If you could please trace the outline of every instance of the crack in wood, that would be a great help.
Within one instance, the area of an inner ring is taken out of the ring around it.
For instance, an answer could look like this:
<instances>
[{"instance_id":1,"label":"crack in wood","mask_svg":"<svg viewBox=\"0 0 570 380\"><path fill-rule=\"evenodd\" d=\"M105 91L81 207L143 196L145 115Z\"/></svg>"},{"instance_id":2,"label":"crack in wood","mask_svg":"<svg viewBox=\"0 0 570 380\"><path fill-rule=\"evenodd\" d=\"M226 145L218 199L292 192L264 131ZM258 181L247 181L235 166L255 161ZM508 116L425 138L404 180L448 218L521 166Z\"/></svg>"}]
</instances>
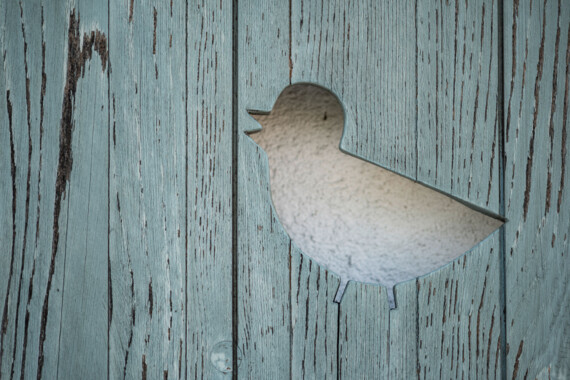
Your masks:
<instances>
[{"instance_id":1,"label":"crack in wood","mask_svg":"<svg viewBox=\"0 0 570 380\"><path fill-rule=\"evenodd\" d=\"M31 107L30 84L29 72L27 56L27 43L22 3L20 3L20 13L22 37L24 42L24 70L26 81L25 89L26 103L26 116L28 140L28 153L26 183L26 192L24 218L24 225L21 256L20 273L18 284L18 289L16 307L16 315L14 331L14 342L17 341L19 323L20 303L26 252L29 215L30 193L31 165L32 155L31 124ZM22 365L22 370L21 375L23 379L26 357L26 353L27 339L23 342ZM16 361L16 353L17 345L13 346L13 357L11 371L11 379L14 373L14 365ZM25 328L25 335L27 335L27 322Z\"/></svg>"},{"instance_id":2,"label":"crack in wood","mask_svg":"<svg viewBox=\"0 0 570 380\"><path fill-rule=\"evenodd\" d=\"M4 303L1 326L0 333L0 368L2 368L3 355L4 351L4 338L7 332L8 320L8 303L13 273L13 267L15 255L16 223L16 201L17 197L16 176L15 154L12 118L12 104L10 98L10 91L6 91L7 105L10 147L10 162L12 186L12 244L11 251L10 268L8 277L6 294Z\"/></svg>"},{"instance_id":3,"label":"crack in wood","mask_svg":"<svg viewBox=\"0 0 570 380\"><path fill-rule=\"evenodd\" d=\"M91 59L94 49L101 57L102 70L106 71L108 55L106 36L98 30L83 35L83 43L81 47L81 37L79 29L80 17L75 15L75 10L71 11L69 19L67 64L66 79L63 98L61 123L60 128L59 155L56 179L53 224L52 249L50 266L41 315L41 321L39 345L37 380L41 379L44 360L44 344L46 337L46 333L49 299L53 277L55 270L55 261L59 243L59 216L61 209L61 203L66 191L66 185L69 179L73 164L72 149L72 137L74 124L73 119L73 110L78 80L84 75L86 62Z\"/></svg>"},{"instance_id":4,"label":"crack in wood","mask_svg":"<svg viewBox=\"0 0 570 380\"><path fill-rule=\"evenodd\" d=\"M566 74L565 87L564 102L563 115L562 132L561 143L562 147L561 152L561 174L559 190L557 204L557 211L559 214L562 202L562 195L564 187L565 179L566 156L567 144L567 130L568 108L569 99L570 61L570 25L568 31L567 43L566 58Z\"/></svg>"},{"instance_id":5,"label":"crack in wood","mask_svg":"<svg viewBox=\"0 0 570 380\"><path fill-rule=\"evenodd\" d=\"M531 136L529 146L529 150L526 169L526 186L524 194L523 209L523 220L526 221L528 215L528 211L530 199L530 194L532 186L532 170L534 154L535 137L538 120L538 116L540 100L540 83L542 79L544 60L545 36L546 14L546 7L543 12L543 16L541 38L539 50L539 54L537 68L537 76L535 81L534 98L535 98L533 119Z\"/></svg>"}]
</instances>

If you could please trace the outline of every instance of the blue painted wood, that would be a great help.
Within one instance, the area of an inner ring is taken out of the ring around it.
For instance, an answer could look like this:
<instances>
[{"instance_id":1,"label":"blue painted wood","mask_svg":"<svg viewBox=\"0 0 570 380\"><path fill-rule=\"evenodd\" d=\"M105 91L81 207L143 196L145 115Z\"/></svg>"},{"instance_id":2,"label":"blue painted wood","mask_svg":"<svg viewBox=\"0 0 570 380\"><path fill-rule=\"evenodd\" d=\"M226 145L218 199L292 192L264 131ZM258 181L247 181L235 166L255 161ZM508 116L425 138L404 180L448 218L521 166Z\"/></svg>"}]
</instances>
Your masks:
<instances>
[{"instance_id":1,"label":"blue painted wood","mask_svg":"<svg viewBox=\"0 0 570 380\"><path fill-rule=\"evenodd\" d=\"M1 177L2 197L1 215L8 215L7 223L2 225L1 288L0 377L41 378L98 378L106 375L107 361L107 244L107 160L108 74L106 37L107 33L107 3L79 4L64 2L47 5L38 1L1 3L0 10L2 30L1 47L3 58L1 87L2 97L2 158ZM70 360L74 357L83 357L91 360Z\"/></svg>"},{"instance_id":2,"label":"blue painted wood","mask_svg":"<svg viewBox=\"0 0 570 380\"><path fill-rule=\"evenodd\" d=\"M58 232L63 255L63 275L59 346L57 366L57 378L79 377L85 379L96 379L106 376L108 359L105 355L108 344L108 336L104 333L108 327L109 314L108 285L108 204L109 130L108 126L109 106L108 92L109 88L108 76L110 72L108 61L108 5L103 0L89 3L77 3L75 11L71 11L67 50L68 61L62 112L62 128L71 128L68 167L69 184L61 204L60 226L65 219L66 226ZM66 120L68 89L73 92L73 86L77 86L69 112L73 112L72 125L63 125ZM62 146L61 131L60 138L58 176L56 180L56 190L60 171L62 154L67 154ZM93 360L72 360L77 356ZM74 77L70 67L78 70ZM45 371L44 378L52 377ZM78 57L83 53L82 63ZM77 45L72 47L70 41Z\"/></svg>"},{"instance_id":3,"label":"blue painted wood","mask_svg":"<svg viewBox=\"0 0 570 380\"><path fill-rule=\"evenodd\" d=\"M238 67L232 67L232 11L230 2L195 4L144 2L31 2L0 2L0 203L0 378L229 378L233 374L216 371L210 360L215 343L232 340L232 322L237 324L237 346L242 354L239 377L306 377L479 378L563 378L570 373L568 250L569 219L567 114L570 52L570 11L561 0L504 2L504 173L500 172L502 140L495 99L499 92L499 3L494 1L377 3L253 2L238 5ZM506 209L507 225L462 257L434 273L396 286L396 309L389 310L385 287L351 282L340 305L331 302L340 279L308 259L290 241L271 204L266 156L243 132L259 129L246 110L269 111L284 86L308 81L334 90L348 114L343 149L494 213ZM232 128L238 132L238 215L232 215ZM237 217L237 314L232 316L232 217ZM238 75L238 125L232 125L232 70ZM501 280L503 238L505 289ZM504 309L507 325L499 323Z\"/></svg>"},{"instance_id":4,"label":"blue painted wood","mask_svg":"<svg viewBox=\"0 0 570 380\"><path fill-rule=\"evenodd\" d=\"M417 50L418 92L417 147L418 153L417 180L448 194L499 215L499 149L501 144L497 108L499 62L498 57L500 32L499 28L498 1L491 0L463 1L456 0L443 2L417 1Z\"/></svg>"},{"instance_id":5,"label":"blue painted wood","mask_svg":"<svg viewBox=\"0 0 570 380\"><path fill-rule=\"evenodd\" d=\"M187 295L186 290L187 257L186 236L186 177L187 173L186 80L186 9L184 4L146 1L142 2L111 3L110 15L111 19L110 53L112 68L110 78L111 114L109 210L110 220L109 273L111 277L109 285L110 303L112 307L109 330L109 378L181 378L185 376L186 358Z\"/></svg>"},{"instance_id":6,"label":"blue painted wood","mask_svg":"<svg viewBox=\"0 0 570 380\"><path fill-rule=\"evenodd\" d=\"M501 378L500 312L500 233L497 231L463 256L437 271L418 279L418 309L417 313L418 323L418 367L421 378Z\"/></svg>"},{"instance_id":7,"label":"blue painted wood","mask_svg":"<svg viewBox=\"0 0 570 380\"><path fill-rule=\"evenodd\" d=\"M508 353L506 359L507 378L566 378L570 376L570 264L568 244L570 229L570 194L567 182L569 177L568 152L570 147L568 137L568 103L570 80L570 10L563 0L509 2L505 4L505 79L505 199L506 217L511 221L505 226L506 284L506 320Z\"/></svg>"},{"instance_id":8,"label":"blue painted wood","mask_svg":"<svg viewBox=\"0 0 570 380\"><path fill-rule=\"evenodd\" d=\"M230 362L223 372L215 369L211 362L213 349L218 342L232 342L232 146L232 75L232 2L226 0L218 2L191 2L188 6L187 78L188 82L187 121L188 132L187 139L187 235L188 239L187 264L187 295L188 299L186 355L188 378L230 379L236 365ZM231 353L225 359L232 360ZM181 42L183 33L179 33Z\"/></svg>"},{"instance_id":9,"label":"blue painted wood","mask_svg":"<svg viewBox=\"0 0 570 380\"><path fill-rule=\"evenodd\" d=\"M291 378L306 378L325 379L337 377L338 369L337 347L338 329L338 305L332 302L340 284L340 280L337 276L318 265L298 249L293 242L290 242L290 292L291 314L291 355L289 359L290 363Z\"/></svg>"},{"instance_id":10,"label":"blue painted wood","mask_svg":"<svg viewBox=\"0 0 570 380\"><path fill-rule=\"evenodd\" d=\"M281 1L241 2L238 9L238 65L237 70L238 100L238 187L237 191L238 211L237 261L238 311L237 317L238 329L238 346L244 358L238 370L238 376L254 378L268 378L277 375L286 379L291 376L292 337L291 316L289 254L290 240L278 221L270 199L268 162L265 154L244 132L261 128L246 111L253 110L269 112L282 89L289 84L289 11L286 3ZM271 38L272 44L265 43ZM293 272L299 268L290 268Z\"/></svg>"},{"instance_id":11,"label":"blue painted wood","mask_svg":"<svg viewBox=\"0 0 570 380\"><path fill-rule=\"evenodd\" d=\"M364 378L387 378L390 370L390 345L389 341L390 321L390 312L388 300L387 290L384 286L359 283L350 281L347 286L339 308L339 378L351 378L360 376Z\"/></svg>"},{"instance_id":12,"label":"blue painted wood","mask_svg":"<svg viewBox=\"0 0 570 380\"><path fill-rule=\"evenodd\" d=\"M499 163L501 138L497 113L498 90L499 6L495 0L480 0L469 2L436 2L418 1L417 16L418 40L417 60L418 68L418 167L417 180L445 193L490 212L500 213L500 186ZM502 369L500 336L501 332L501 245L500 232L496 231L485 240L448 265L418 279L417 308L417 367L420 378L500 378ZM413 332L405 338L413 339Z\"/></svg>"},{"instance_id":13,"label":"blue painted wood","mask_svg":"<svg viewBox=\"0 0 570 380\"><path fill-rule=\"evenodd\" d=\"M390 326L389 337L389 354L390 358L388 378L400 379L398 378L409 379L414 378L418 376L418 351L423 347L423 343L415 337L418 330L418 309L419 305L418 290L419 284L417 279L398 284L394 288L394 295L397 302L394 309L390 309L389 322Z\"/></svg>"}]
</instances>

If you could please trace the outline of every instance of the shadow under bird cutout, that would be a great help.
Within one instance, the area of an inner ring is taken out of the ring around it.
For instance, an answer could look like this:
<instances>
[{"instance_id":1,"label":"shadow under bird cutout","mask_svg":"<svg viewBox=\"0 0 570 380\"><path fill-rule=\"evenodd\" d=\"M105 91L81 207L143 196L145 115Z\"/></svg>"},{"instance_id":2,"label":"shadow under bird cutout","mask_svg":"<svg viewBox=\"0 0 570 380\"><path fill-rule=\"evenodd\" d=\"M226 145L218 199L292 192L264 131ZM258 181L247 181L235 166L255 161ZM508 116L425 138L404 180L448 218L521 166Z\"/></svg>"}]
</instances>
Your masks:
<instances>
[{"instance_id":1,"label":"shadow under bird cutout","mask_svg":"<svg viewBox=\"0 0 570 380\"><path fill-rule=\"evenodd\" d=\"M269 164L271 194L275 210L282 225L294 243L309 257L340 276L341 284L336 299L338 303L348 280L382 284L388 288L392 308L394 300L391 290L395 284L426 274L448 263L473 247L502 225L502 221L470 208L452 198L380 167L342 152L339 148L344 122L343 109L336 97L325 89L310 85L295 85L284 89L269 115L253 115L262 127L261 131L249 135L267 154Z\"/></svg>"}]
</instances>

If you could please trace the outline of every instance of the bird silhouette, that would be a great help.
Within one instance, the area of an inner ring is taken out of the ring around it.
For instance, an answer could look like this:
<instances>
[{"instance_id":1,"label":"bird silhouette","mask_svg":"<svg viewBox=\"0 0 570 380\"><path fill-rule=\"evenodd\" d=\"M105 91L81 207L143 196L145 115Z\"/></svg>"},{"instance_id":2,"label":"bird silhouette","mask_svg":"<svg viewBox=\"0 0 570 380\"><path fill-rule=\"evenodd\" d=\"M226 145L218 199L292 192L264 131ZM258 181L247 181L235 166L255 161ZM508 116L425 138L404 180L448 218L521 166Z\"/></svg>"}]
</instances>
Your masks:
<instances>
[{"instance_id":1,"label":"bird silhouette","mask_svg":"<svg viewBox=\"0 0 570 380\"><path fill-rule=\"evenodd\" d=\"M341 277L341 286L336 298L338 302L348 281L353 280L369 283L379 283L387 287L390 294L395 284L430 272L446 264L467 251L499 227L503 222L470 208L447 196L380 167L340 151L339 144L343 130L344 119L342 107L335 96L326 89L309 85L294 85L285 89L278 98L271 113L267 115L253 115L262 127L261 131L249 135L267 153L270 171L270 184L273 203L281 223L292 240L304 253ZM390 295L390 301L393 307L394 297Z\"/></svg>"}]
</instances>

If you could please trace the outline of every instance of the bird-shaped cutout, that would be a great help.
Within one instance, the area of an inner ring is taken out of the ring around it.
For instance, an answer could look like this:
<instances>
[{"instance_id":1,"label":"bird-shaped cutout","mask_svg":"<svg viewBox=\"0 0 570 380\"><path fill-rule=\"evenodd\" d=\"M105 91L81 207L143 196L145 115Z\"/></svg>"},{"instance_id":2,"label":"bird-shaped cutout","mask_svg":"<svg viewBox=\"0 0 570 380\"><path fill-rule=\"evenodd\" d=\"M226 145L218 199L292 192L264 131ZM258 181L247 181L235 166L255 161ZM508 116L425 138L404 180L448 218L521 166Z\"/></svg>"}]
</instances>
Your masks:
<instances>
[{"instance_id":1,"label":"bird-shaped cutout","mask_svg":"<svg viewBox=\"0 0 570 380\"><path fill-rule=\"evenodd\" d=\"M348 280L382 284L388 288L390 304L394 307L393 285L429 273L457 258L496 230L504 222L474 210L447 196L380 167L342 152L339 148L344 122L343 110L336 97L326 89L310 85L294 85L285 89L278 98L271 113L267 115L253 115L262 127L261 131L249 135L267 153L270 171L270 184L273 203L281 223L295 244L309 257L340 276L341 284L335 300L339 302Z\"/></svg>"}]
</instances>

